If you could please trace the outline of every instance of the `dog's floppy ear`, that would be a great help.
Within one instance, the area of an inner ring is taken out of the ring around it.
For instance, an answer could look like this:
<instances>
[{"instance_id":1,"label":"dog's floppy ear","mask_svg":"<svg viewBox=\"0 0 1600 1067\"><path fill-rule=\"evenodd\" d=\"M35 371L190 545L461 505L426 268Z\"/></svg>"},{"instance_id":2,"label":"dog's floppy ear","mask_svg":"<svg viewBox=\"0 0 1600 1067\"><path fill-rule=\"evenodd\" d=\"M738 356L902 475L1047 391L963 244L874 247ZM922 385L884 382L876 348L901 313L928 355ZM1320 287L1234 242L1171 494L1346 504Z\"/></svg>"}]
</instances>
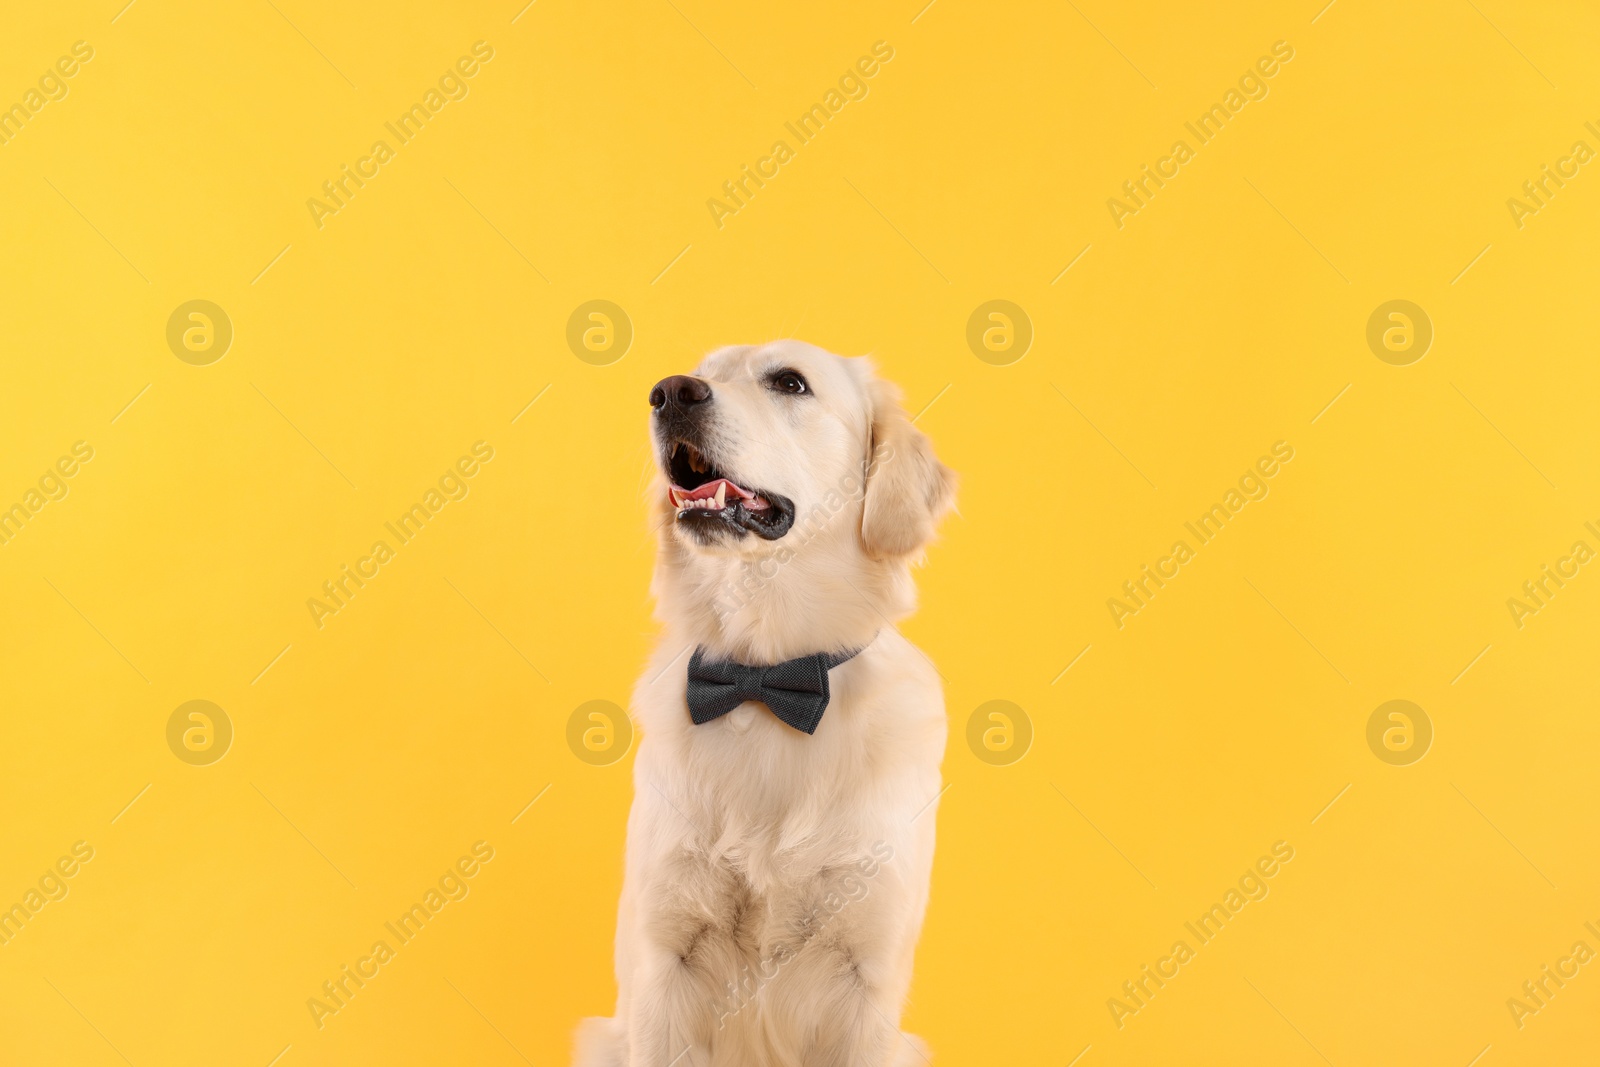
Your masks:
<instances>
[{"instance_id":1,"label":"dog's floppy ear","mask_svg":"<svg viewBox=\"0 0 1600 1067\"><path fill-rule=\"evenodd\" d=\"M885 381L874 380L871 385L871 436L860 537L869 556L882 560L910 556L932 540L938 522L953 505L957 476L939 461L928 438L914 427L901 406L897 389Z\"/></svg>"}]
</instances>

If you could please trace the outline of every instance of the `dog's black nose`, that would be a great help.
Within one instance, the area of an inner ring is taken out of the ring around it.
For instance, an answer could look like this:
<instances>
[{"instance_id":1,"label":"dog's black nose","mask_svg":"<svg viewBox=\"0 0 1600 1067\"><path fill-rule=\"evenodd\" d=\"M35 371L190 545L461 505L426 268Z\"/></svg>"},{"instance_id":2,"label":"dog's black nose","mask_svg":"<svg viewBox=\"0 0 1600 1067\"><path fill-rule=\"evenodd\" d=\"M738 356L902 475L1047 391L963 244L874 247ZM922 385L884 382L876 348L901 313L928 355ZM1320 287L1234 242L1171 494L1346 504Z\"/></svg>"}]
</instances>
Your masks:
<instances>
[{"instance_id":1,"label":"dog's black nose","mask_svg":"<svg viewBox=\"0 0 1600 1067\"><path fill-rule=\"evenodd\" d=\"M709 385L699 379L685 375L674 375L660 381L653 388L649 396L649 402L652 408L659 411L669 406L687 409L692 406L708 401L713 396Z\"/></svg>"}]
</instances>

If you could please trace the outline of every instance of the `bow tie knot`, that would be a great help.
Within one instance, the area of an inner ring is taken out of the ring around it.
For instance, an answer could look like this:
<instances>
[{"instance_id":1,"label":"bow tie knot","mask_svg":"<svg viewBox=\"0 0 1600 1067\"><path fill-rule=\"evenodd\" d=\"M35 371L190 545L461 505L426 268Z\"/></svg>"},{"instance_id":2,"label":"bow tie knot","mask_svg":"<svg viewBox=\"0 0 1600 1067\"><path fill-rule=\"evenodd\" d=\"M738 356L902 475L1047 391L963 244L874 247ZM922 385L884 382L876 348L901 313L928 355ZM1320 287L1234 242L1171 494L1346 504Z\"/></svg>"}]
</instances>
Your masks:
<instances>
[{"instance_id":1,"label":"bow tie knot","mask_svg":"<svg viewBox=\"0 0 1600 1067\"><path fill-rule=\"evenodd\" d=\"M733 661L709 659L699 647L692 655L688 670L687 699L692 721L697 725L719 718L745 702L761 702L782 722L809 735L814 732L830 700L829 671L857 655L860 649L839 653L817 653L766 666L752 666Z\"/></svg>"}]
</instances>

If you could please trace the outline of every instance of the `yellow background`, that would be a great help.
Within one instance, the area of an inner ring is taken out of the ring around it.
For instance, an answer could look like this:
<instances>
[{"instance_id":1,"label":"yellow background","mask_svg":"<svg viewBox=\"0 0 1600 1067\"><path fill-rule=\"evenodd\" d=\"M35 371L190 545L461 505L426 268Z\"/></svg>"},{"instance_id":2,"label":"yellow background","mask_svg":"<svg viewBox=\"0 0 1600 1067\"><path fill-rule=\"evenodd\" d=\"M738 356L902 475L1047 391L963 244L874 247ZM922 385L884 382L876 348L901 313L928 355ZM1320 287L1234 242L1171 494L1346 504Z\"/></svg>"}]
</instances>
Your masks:
<instances>
[{"instance_id":1,"label":"yellow background","mask_svg":"<svg viewBox=\"0 0 1600 1067\"><path fill-rule=\"evenodd\" d=\"M10 505L79 439L96 454L0 553L4 679L0 782L0 904L10 904L79 839L96 855L0 954L0 1062L22 1064L562 1064L578 1017L610 1012L612 934L632 762L587 766L566 745L567 716L586 700L625 701L649 646L646 389L716 345L790 336L877 359L963 480L959 507L919 577L923 604L906 628L944 675L952 727L931 903L906 1020L944 1063L1135 1064L1553 1064L1594 1056L1600 965L1592 962L1519 1031L1505 1003L1600 921L1595 833L1600 565L1590 564L1519 630L1505 603L1600 521L1594 306L1600 177L1591 163L1519 230L1505 203L1600 120L1593 9L1474 1L1199 4L712 4L704 0L360 5L105 0L17 8L0 38L0 103L19 99L79 39L96 54L0 153L4 389L0 389L0 503ZM1279 439L1296 449L1270 488L1119 631L1105 604ZM478 439L496 449L469 489L319 631L305 605ZM1279 839L1296 857L1144 1010L1117 1029L1105 1004ZM704 204L881 39L896 50L869 87L720 230ZM336 1016L315 1027L306 1004L479 839L496 858ZM1121 230L1105 204L1281 39L1296 57ZM321 230L305 205L480 39L495 58ZM1397 297L1424 307L1437 336L1420 363L1388 366L1366 348L1367 316ZM1367 717L1390 698L1416 701L1436 730L1424 760L1390 767L1366 746ZM1036 736L1021 762L991 767L965 745L968 715L991 698L1023 706ZM625 307L636 337L620 362L590 366L566 347L567 316L596 297ZM981 363L964 341L972 309L997 297L1024 307L1037 336L1011 366ZM193 298L223 306L236 334L220 362L191 367L166 347L168 315ZM220 763L186 766L166 745L167 718L192 698L221 705L236 733Z\"/></svg>"}]
</instances>

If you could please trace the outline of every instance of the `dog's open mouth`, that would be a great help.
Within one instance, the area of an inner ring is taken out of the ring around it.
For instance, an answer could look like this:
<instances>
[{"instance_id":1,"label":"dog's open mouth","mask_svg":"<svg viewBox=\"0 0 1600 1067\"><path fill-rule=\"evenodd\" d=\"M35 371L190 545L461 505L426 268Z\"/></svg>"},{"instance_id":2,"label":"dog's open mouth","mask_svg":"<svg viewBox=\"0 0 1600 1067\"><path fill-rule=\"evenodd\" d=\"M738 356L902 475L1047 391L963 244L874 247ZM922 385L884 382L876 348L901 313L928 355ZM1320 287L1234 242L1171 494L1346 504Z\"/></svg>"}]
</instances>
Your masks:
<instances>
[{"instance_id":1,"label":"dog's open mouth","mask_svg":"<svg viewBox=\"0 0 1600 1067\"><path fill-rule=\"evenodd\" d=\"M677 511L677 521L699 524L718 523L731 527L741 535L747 531L769 540L781 537L791 526L794 515L793 503L779 494L745 487L725 475L696 446L677 440L668 446L669 502Z\"/></svg>"}]
</instances>

